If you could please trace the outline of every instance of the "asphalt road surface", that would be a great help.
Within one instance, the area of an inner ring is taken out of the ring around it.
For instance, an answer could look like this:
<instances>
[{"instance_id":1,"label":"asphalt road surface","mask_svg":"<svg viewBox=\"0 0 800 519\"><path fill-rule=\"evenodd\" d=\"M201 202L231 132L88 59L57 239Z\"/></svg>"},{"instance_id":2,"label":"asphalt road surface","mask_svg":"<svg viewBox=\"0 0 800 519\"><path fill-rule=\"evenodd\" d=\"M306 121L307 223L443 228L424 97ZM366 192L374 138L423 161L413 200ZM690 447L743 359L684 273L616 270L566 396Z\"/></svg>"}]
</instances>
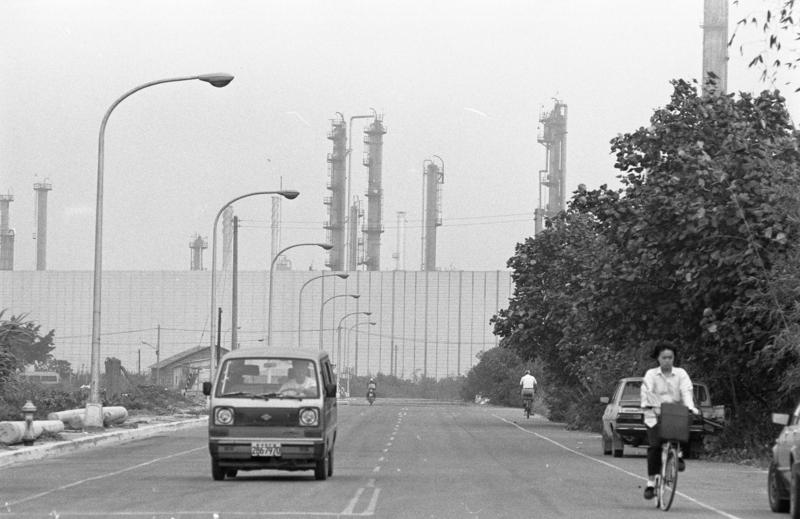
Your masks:
<instances>
[{"instance_id":1,"label":"asphalt road surface","mask_svg":"<svg viewBox=\"0 0 800 519\"><path fill-rule=\"evenodd\" d=\"M567 430L538 416L525 420L521 410L470 405L445 405L406 400L378 399L373 407L360 402L339 406L339 429L333 478L315 482L312 471L291 472L269 471L240 472L238 478L216 482L211 479L206 427L174 431L161 436L0 468L0 517L218 518L267 517L333 517L366 516L393 518L636 518L664 514L642 498L645 467L644 450L628 449L622 459L602 455L599 435ZM684 518L786 518L769 510L765 491L766 472L749 467L690 460L686 472L681 472L674 504L668 515Z\"/></svg>"}]
</instances>

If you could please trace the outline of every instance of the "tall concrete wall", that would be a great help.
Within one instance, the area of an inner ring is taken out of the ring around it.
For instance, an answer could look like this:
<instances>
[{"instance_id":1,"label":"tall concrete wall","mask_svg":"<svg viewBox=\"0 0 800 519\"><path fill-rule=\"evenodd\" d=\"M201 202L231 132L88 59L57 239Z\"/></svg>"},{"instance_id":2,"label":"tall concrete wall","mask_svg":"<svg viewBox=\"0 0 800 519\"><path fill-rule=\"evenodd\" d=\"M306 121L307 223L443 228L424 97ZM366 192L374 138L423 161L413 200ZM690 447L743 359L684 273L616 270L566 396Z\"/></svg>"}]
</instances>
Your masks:
<instances>
[{"instance_id":1,"label":"tall concrete wall","mask_svg":"<svg viewBox=\"0 0 800 519\"><path fill-rule=\"evenodd\" d=\"M438 271L434 272L404 271L352 272L347 280L329 277L313 280L304 288L301 307L298 292L306 281L322 273L311 271L275 271L272 338L275 344L318 348L320 336L320 304L335 294L358 293L360 298L334 298L325 305L322 322L323 347L345 366L355 367L356 343L358 350L358 374L391 372L390 348L393 341L397 348L396 374L407 378L417 376L443 377L465 372L476 363L475 353L497 345L488 320L501 308L506 307L513 289L509 271ZM157 326L161 326L161 359L196 346L209 344L210 271L152 272L109 271L103 273L101 357L119 357L126 369L135 371L140 349L143 369L155 363L155 351L140 342L155 343ZM26 313L46 330L55 329L55 357L71 362L75 371L90 369L93 272L59 271L1 271L0 276L0 308L14 315ZM238 341L241 347L260 347L266 334L268 279L267 272L239 272ZM230 348L231 273L217 273L217 304L223 308L222 344ZM346 331L366 315L343 317L350 312L371 311L374 324L355 327L348 338ZM342 323L341 342L336 327ZM298 317L302 328L298 334Z\"/></svg>"}]
</instances>

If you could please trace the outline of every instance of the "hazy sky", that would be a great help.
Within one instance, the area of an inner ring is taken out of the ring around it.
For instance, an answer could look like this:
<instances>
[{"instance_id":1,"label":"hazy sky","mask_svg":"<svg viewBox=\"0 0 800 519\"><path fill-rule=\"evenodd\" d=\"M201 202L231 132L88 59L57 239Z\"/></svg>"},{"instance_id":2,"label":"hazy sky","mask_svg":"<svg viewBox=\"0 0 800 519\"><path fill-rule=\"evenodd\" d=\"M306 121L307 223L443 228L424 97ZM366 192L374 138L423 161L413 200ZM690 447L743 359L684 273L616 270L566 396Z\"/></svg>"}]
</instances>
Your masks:
<instances>
[{"instance_id":1,"label":"hazy sky","mask_svg":"<svg viewBox=\"0 0 800 519\"><path fill-rule=\"evenodd\" d=\"M379 1L375 0L263 1L136 0L132 1L2 0L0 12L0 193L12 193L11 226L16 229L15 270L35 270L33 182L50 181L47 266L49 270L92 270L98 132L102 116L113 101L133 87L157 79L226 71L237 76L227 88L217 89L197 81L159 85L136 93L116 108L106 130L104 230L104 270L188 270L190 240L195 233L210 237L215 212L228 200L248 192L282 187L301 191L297 200L283 202L282 246L308 241L324 241L325 206L330 120L342 111L346 119L375 110L384 116L384 124L382 269L393 269L397 237L397 211L407 211L404 267L419 269L422 163L436 153L444 159L443 226L438 229L437 266L470 270L504 269L516 243L533 233L533 211L538 202L537 172L545 166L544 148L536 142L539 111L551 109L554 96L568 104L567 189L617 183L608 140L646 124L654 109L668 102L671 78L699 79L702 61L702 0L555 0ZM242 221L240 263L242 269L265 269L269 255L268 200L256 197L235 206ZM757 71L747 70L747 59L731 53L728 90L761 90ZM353 127L353 192L366 203L367 170L361 165L364 119ZM324 253L300 247L288 253L296 268L323 267ZM786 87L794 120L800 120L799 96ZM742 39L753 52L763 43L751 32ZM748 11L731 6L731 25ZM765 5L755 0L748 9Z\"/></svg>"}]
</instances>

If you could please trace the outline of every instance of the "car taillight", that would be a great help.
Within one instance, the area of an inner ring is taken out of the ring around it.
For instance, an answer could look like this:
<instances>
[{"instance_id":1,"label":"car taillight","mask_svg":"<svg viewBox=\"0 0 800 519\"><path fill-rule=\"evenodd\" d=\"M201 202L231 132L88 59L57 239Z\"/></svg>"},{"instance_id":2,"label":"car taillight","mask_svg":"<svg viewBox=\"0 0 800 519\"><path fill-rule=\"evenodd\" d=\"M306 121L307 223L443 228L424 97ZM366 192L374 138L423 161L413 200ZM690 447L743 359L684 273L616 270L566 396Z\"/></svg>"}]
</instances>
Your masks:
<instances>
[{"instance_id":1,"label":"car taillight","mask_svg":"<svg viewBox=\"0 0 800 519\"><path fill-rule=\"evenodd\" d=\"M234 421L234 413L232 408L224 407L217 407L214 412L214 421L215 425L232 425Z\"/></svg>"},{"instance_id":2,"label":"car taillight","mask_svg":"<svg viewBox=\"0 0 800 519\"><path fill-rule=\"evenodd\" d=\"M300 411L299 416L299 422L300 426L317 426L319 423L319 411L315 408L305 408Z\"/></svg>"}]
</instances>

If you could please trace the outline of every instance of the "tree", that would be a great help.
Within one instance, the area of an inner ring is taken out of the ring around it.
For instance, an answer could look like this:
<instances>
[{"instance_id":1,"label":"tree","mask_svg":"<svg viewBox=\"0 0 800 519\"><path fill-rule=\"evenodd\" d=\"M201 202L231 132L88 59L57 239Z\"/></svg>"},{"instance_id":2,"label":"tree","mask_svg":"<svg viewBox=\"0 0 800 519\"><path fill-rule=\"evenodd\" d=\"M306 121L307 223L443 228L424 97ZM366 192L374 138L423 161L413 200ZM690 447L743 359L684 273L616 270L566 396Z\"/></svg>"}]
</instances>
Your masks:
<instances>
[{"instance_id":1,"label":"tree","mask_svg":"<svg viewBox=\"0 0 800 519\"><path fill-rule=\"evenodd\" d=\"M753 56L749 64L750 67L761 68L761 81L775 80L779 70L783 68L789 71L796 71L800 62L800 49L795 44L787 49L785 45L787 41L795 42L800 41L800 26L797 22L800 17L800 12L796 9L795 0L781 0L779 7L772 9L766 9L763 13L751 14L739 20L728 45L734 46L742 30L753 28L760 31L768 39L767 48L762 49ZM745 52L743 46L740 42L737 49L742 56ZM734 0L734 4L738 4L740 0ZM799 85L794 91L800 91Z\"/></svg>"},{"instance_id":2,"label":"tree","mask_svg":"<svg viewBox=\"0 0 800 519\"><path fill-rule=\"evenodd\" d=\"M54 330L50 330L45 336L40 334L41 326L31 321L26 321L27 315L12 316L7 319L2 318L7 310L2 310L0 314L0 351L4 359L13 363L14 369L21 369L26 365L46 363L51 356L51 351L53 350Z\"/></svg>"},{"instance_id":3,"label":"tree","mask_svg":"<svg viewBox=\"0 0 800 519\"><path fill-rule=\"evenodd\" d=\"M576 402L588 402L618 374L637 375L646 367L647 344L654 339L673 339L685 345L684 362L714 387L725 403L734 404L742 420L754 424L763 419L764 404L789 388L800 388L800 367L795 349L798 337L798 270L800 227L800 154L797 135L778 91L751 95L698 95L696 84L676 79L670 102L654 112L649 125L611 140L623 188L613 191L606 187L574 193L566 212L552 220L543 233L519 247L508 265L514 269L515 292L507 310L498 313L494 330L506 339L502 342L525 356L545 359L548 370L558 371L553 392Z\"/></svg>"},{"instance_id":4,"label":"tree","mask_svg":"<svg viewBox=\"0 0 800 519\"><path fill-rule=\"evenodd\" d=\"M503 405L521 405L519 390L519 381L527 366L510 348L496 347L477 354L479 361L468 373L460 392L461 396L464 400L471 400L478 394L488 397L492 403Z\"/></svg>"}]
</instances>

